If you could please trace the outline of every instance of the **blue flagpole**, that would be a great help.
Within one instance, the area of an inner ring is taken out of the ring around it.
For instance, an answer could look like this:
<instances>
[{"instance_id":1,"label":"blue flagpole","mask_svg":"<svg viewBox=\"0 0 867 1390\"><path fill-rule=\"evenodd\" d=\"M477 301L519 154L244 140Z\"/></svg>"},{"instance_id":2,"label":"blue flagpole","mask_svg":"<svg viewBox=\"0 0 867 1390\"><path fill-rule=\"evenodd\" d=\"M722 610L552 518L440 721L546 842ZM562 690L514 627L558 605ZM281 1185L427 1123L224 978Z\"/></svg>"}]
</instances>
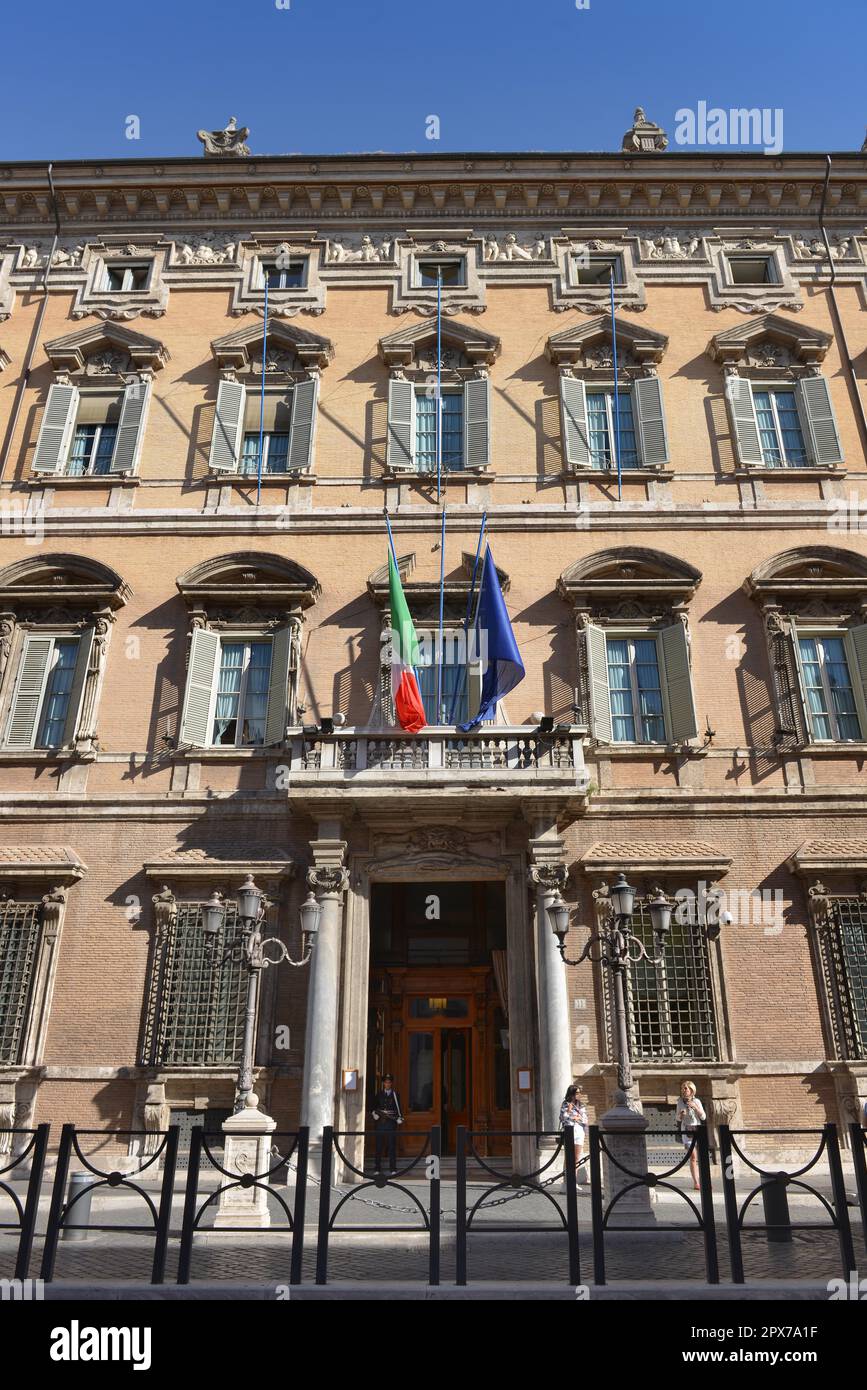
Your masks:
<instances>
[{"instance_id":1,"label":"blue flagpole","mask_svg":"<svg viewBox=\"0 0 867 1390\"><path fill-rule=\"evenodd\" d=\"M475 593L478 567L485 530L487 514L484 510L482 518L473 567L470 592L468 596L466 613L463 628L465 657L468 656L467 640ZM467 663L465 659L460 671L459 678L453 696L450 709L448 723L453 725L456 706L461 695L467 676Z\"/></svg>"},{"instance_id":2,"label":"blue flagpole","mask_svg":"<svg viewBox=\"0 0 867 1390\"><path fill-rule=\"evenodd\" d=\"M442 443L441 367L442 360L441 353L441 309L442 267L438 264L437 271L437 383L436 406L436 455L437 477L437 502L440 503L441 489Z\"/></svg>"},{"instance_id":3,"label":"blue flagpole","mask_svg":"<svg viewBox=\"0 0 867 1390\"><path fill-rule=\"evenodd\" d=\"M399 571L398 563L390 521L387 509L384 509L384 515L386 522L389 543L392 557L394 561L395 567Z\"/></svg>"},{"instance_id":4,"label":"blue flagpole","mask_svg":"<svg viewBox=\"0 0 867 1390\"><path fill-rule=\"evenodd\" d=\"M444 656L443 645L444 619L444 587L446 510L443 505L441 523L441 555L440 578L439 617L438 644L437 686L436 721L437 725L442 721L443 711L442 707L443 667Z\"/></svg>"},{"instance_id":5,"label":"blue flagpole","mask_svg":"<svg viewBox=\"0 0 867 1390\"><path fill-rule=\"evenodd\" d=\"M266 370L268 323L268 287L269 271L265 267L265 289L263 331L262 364L260 406L260 420L257 467L257 507L260 503L262 472L264 433L264 409Z\"/></svg>"},{"instance_id":6,"label":"blue flagpole","mask_svg":"<svg viewBox=\"0 0 867 1390\"><path fill-rule=\"evenodd\" d=\"M614 268L612 264L610 277L611 311L611 326L613 357L614 383L614 408L615 456L617 472L618 494L618 501L622 500L622 481L620 435L619 391L618 380L618 370L614 286Z\"/></svg>"}]
</instances>

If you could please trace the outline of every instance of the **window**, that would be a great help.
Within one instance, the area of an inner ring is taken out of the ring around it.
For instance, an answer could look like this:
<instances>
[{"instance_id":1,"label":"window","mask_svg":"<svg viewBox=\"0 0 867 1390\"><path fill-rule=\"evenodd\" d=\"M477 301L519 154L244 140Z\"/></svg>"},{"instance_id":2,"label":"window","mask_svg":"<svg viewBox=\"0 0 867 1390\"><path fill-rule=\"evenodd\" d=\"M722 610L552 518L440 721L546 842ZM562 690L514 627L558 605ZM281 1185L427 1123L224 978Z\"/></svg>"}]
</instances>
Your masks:
<instances>
[{"instance_id":1,"label":"window","mask_svg":"<svg viewBox=\"0 0 867 1390\"><path fill-rule=\"evenodd\" d=\"M614 411L614 390L603 392L587 391L587 418L591 460L594 467L602 469L616 466L615 445L617 441ZM621 468L637 468L639 464L631 397L629 391L618 391L618 400L620 427L619 442Z\"/></svg>"},{"instance_id":2,"label":"window","mask_svg":"<svg viewBox=\"0 0 867 1390\"><path fill-rule=\"evenodd\" d=\"M432 651L428 652L426 662L418 667L419 688L429 724L459 724L467 721L470 716L470 684L476 685L477 681L473 679L473 663L468 664L459 659L458 642L450 641L451 633L444 633L440 707L437 711L437 692L439 677L439 668Z\"/></svg>"},{"instance_id":3,"label":"window","mask_svg":"<svg viewBox=\"0 0 867 1390\"><path fill-rule=\"evenodd\" d=\"M155 943L151 967L148 1015L142 1058L142 1065L165 1065L232 1066L241 1055L246 995L246 971L239 953L231 951L241 938L234 903L228 903L217 941L207 950L202 915L205 903L179 903L176 919L162 929Z\"/></svg>"},{"instance_id":4,"label":"window","mask_svg":"<svg viewBox=\"0 0 867 1390\"><path fill-rule=\"evenodd\" d=\"M263 475L293 472L309 467L312 459L318 392L318 377L266 391L263 399L261 391L234 380L220 381L211 447L210 468L216 472L258 473L260 425L264 434L262 469Z\"/></svg>"},{"instance_id":5,"label":"window","mask_svg":"<svg viewBox=\"0 0 867 1390\"><path fill-rule=\"evenodd\" d=\"M807 464L807 455L798 415L794 391L773 389L761 390L754 387L753 393L763 461L770 466L786 465L801 466Z\"/></svg>"},{"instance_id":6,"label":"window","mask_svg":"<svg viewBox=\"0 0 867 1390\"><path fill-rule=\"evenodd\" d=\"M665 724L656 640L652 638L609 638L607 643L608 677L614 742L665 742Z\"/></svg>"},{"instance_id":7,"label":"window","mask_svg":"<svg viewBox=\"0 0 867 1390\"><path fill-rule=\"evenodd\" d=\"M0 903L0 1065L14 1065L19 1062L30 1010L31 995L35 978L41 934L40 904L35 902L19 902L7 900Z\"/></svg>"},{"instance_id":8,"label":"window","mask_svg":"<svg viewBox=\"0 0 867 1390\"><path fill-rule=\"evenodd\" d=\"M728 261L729 274L734 285L756 285L777 283L772 256L755 257L749 257L729 256Z\"/></svg>"},{"instance_id":9,"label":"window","mask_svg":"<svg viewBox=\"0 0 867 1390\"><path fill-rule=\"evenodd\" d=\"M66 471L68 476L100 475L109 473L117 436L117 427L108 423L101 425L77 425Z\"/></svg>"},{"instance_id":10,"label":"window","mask_svg":"<svg viewBox=\"0 0 867 1390\"><path fill-rule=\"evenodd\" d=\"M622 260L620 256L588 256L580 254L573 258L573 262L576 284L603 287L610 285L613 273L614 285L623 285Z\"/></svg>"},{"instance_id":11,"label":"window","mask_svg":"<svg viewBox=\"0 0 867 1390\"><path fill-rule=\"evenodd\" d=\"M811 736L814 740L829 742L858 741L862 735L844 636L798 636L797 642L800 666Z\"/></svg>"},{"instance_id":12,"label":"window","mask_svg":"<svg viewBox=\"0 0 867 1390\"><path fill-rule=\"evenodd\" d=\"M262 436L262 472L267 473L283 473L287 471L290 433L264 432ZM245 432L241 465L241 472L258 472L260 432Z\"/></svg>"},{"instance_id":13,"label":"window","mask_svg":"<svg viewBox=\"0 0 867 1390\"><path fill-rule=\"evenodd\" d=\"M265 725L271 658L271 643L267 641L233 641L223 639L220 645L220 659L215 696L211 741L214 746L230 746L241 747L258 746L264 743Z\"/></svg>"},{"instance_id":14,"label":"window","mask_svg":"<svg viewBox=\"0 0 867 1390\"><path fill-rule=\"evenodd\" d=\"M443 391L441 398L441 465L443 469L461 469L463 465L464 430L463 425L463 393L459 391ZM416 391L416 441L415 464L419 471L435 471L437 464L437 399L426 391Z\"/></svg>"},{"instance_id":15,"label":"window","mask_svg":"<svg viewBox=\"0 0 867 1390\"><path fill-rule=\"evenodd\" d=\"M119 292L142 291L147 290L151 267L149 263L134 264L120 263L114 264L108 263L105 268L104 290L108 292Z\"/></svg>"},{"instance_id":16,"label":"window","mask_svg":"<svg viewBox=\"0 0 867 1390\"><path fill-rule=\"evenodd\" d=\"M715 1061L719 1057L707 941L702 922L677 921L685 913L682 909L673 915L671 929L665 943L663 963L657 967L646 959L630 963L627 975L627 994L632 1057L637 1060L650 1061L678 1060ZM632 929L651 955L656 955L658 947L654 939L649 909L637 899Z\"/></svg>"},{"instance_id":17,"label":"window","mask_svg":"<svg viewBox=\"0 0 867 1390\"><path fill-rule=\"evenodd\" d=\"M277 261L262 261L263 288L266 282L269 290L276 289L302 288L305 284L306 278L307 260L303 258L289 260L285 257L280 257Z\"/></svg>"},{"instance_id":18,"label":"window","mask_svg":"<svg viewBox=\"0 0 867 1390\"><path fill-rule=\"evenodd\" d=\"M88 627L83 638L34 633L27 634L22 653L6 733L6 746L10 748L47 749L64 746L71 742L75 734L82 692L92 645L93 629Z\"/></svg>"},{"instance_id":19,"label":"window","mask_svg":"<svg viewBox=\"0 0 867 1390\"><path fill-rule=\"evenodd\" d=\"M457 287L465 285L465 263L463 258L451 260L417 260L418 286L426 288L436 288L438 281L444 287Z\"/></svg>"},{"instance_id":20,"label":"window","mask_svg":"<svg viewBox=\"0 0 867 1390\"><path fill-rule=\"evenodd\" d=\"M134 472L140 456L151 388L149 379L132 380L123 390L81 390L75 385L57 383L50 388L32 466L33 472L73 477L98 476Z\"/></svg>"},{"instance_id":21,"label":"window","mask_svg":"<svg viewBox=\"0 0 867 1390\"><path fill-rule=\"evenodd\" d=\"M867 1060L867 895L830 897L828 914L820 924L818 936L821 960L833 1028L836 1054L840 1059Z\"/></svg>"}]
</instances>

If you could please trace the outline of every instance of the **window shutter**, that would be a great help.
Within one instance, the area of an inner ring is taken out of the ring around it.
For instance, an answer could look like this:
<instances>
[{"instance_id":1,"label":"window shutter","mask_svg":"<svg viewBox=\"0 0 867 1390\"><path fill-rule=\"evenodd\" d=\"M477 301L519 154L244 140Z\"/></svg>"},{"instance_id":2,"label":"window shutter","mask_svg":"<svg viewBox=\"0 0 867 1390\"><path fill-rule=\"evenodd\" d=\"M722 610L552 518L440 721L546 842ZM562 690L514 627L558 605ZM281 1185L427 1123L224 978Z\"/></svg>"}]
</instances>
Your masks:
<instances>
[{"instance_id":1,"label":"window shutter","mask_svg":"<svg viewBox=\"0 0 867 1390\"><path fill-rule=\"evenodd\" d=\"M488 377L469 379L464 386L464 467L469 468L478 468L487 467L490 462L490 382Z\"/></svg>"},{"instance_id":2,"label":"window shutter","mask_svg":"<svg viewBox=\"0 0 867 1390\"><path fill-rule=\"evenodd\" d=\"M90 626L83 631L78 646L62 739L62 744L66 746L74 741L78 728L85 683L89 669L95 633L94 627Z\"/></svg>"},{"instance_id":3,"label":"window shutter","mask_svg":"<svg viewBox=\"0 0 867 1390\"><path fill-rule=\"evenodd\" d=\"M387 467L393 471L410 470L414 467L416 424L416 403L413 383L393 377L389 382L387 440Z\"/></svg>"},{"instance_id":4,"label":"window shutter","mask_svg":"<svg viewBox=\"0 0 867 1390\"><path fill-rule=\"evenodd\" d=\"M661 466L669 462L669 452L661 383L657 376L636 379L633 386L633 396L640 443L642 465L648 467Z\"/></svg>"},{"instance_id":5,"label":"window shutter","mask_svg":"<svg viewBox=\"0 0 867 1390\"><path fill-rule=\"evenodd\" d=\"M850 660L852 683L858 711L862 739L867 740L867 624L849 629L848 636L852 660Z\"/></svg>"},{"instance_id":6,"label":"window shutter","mask_svg":"<svg viewBox=\"0 0 867 1390\"><path fill-rule=\"evenodd\" d=\"M669 732L673 743L696 736L697 724L693 694L686 632L682 623L677 623L662 630L659 635L660 640L669 718Z\"/></svg>"},{"instance_id":7,"label":"window shutter","mask_svg":"<svg viewBox=\"0 0 867 1390\"><path fill-rule=\"evenodd\" d=\"M50 387L31 470L36 473L59 473L65 464L79 401L79 390L73 385L54 384Z\"/></svg>"},{"instance_id":8,"label":"window shutter","mask_svg":"<svg viewBox=\"0 0 867 1390\"><path fill-rule=\"evenodd\" d=\"M843 462L843 454L834 410L827 381L822 376L801 378L797 383L795 389L796 402L809 458L812 463L820 466Z\"/></svg>"},{"instance_id":9,"label":"window shutter","mask_svg":"<svg viewBox=\"0 0 867 1390\"><path fill-rule=\"evenodd\" d=\"M564 454L567 463L576 467L590 467L591 461L587 420L586 391L585 383L581 379L561 374L560 382L561 424Z\"/></svg>"},{"instance_id":10,"label":"window shutter","mask_svg":"<svg viewBox=\"0 0 867 1390\"><path fill-rule=\"evenodd\" d=\"M589 683L591 732L601 743L611 743L613 736L613 729L610 705L606 635L604 629L589 624L585 629L586 651Z\"/></svg>"},{"instance_id":11,"label":"window shutter","mask_svg":"<svg viewBox=\"0 0 867 1390\"><path fill-rule=\"evenodd\" d=\"M796 631L787 625L783 627L776 627L768 633L768 637L780 729L799 742L807 740L809 725L806 710Z\"/></svg>"},{"instance_id":12,"label":"window shutter","mask_svg":"<svg viewBox=\"0 0 867 1390\"><path fill-rule=\"evenodd\" d=\"M264 743L270 746L282 744L285 738L287 723L288 683L292 650L292 628L287 625L275 631L272 642L271 661L266 712Z\"/></svg>"},{"instance_id":13,"label":"window shutter","mask_svg":"<svg viewBox=\"0 0 867 1390\"><path fill-rule=\"evenodd\" d=\"M220 640L218 634L208 629L197 628L193 629L179 743L195 747L207 747L210 741L209 719L211 703L220 650Z\"/></svg>"},{"instance_id":14,"label":"window shutter","mask_svg":"<svg viewBox=\"0 0 867 1390\"><path fill-rule=\"evenodd\" d=\"M316 420L316 413L319 385L319 378L315 374L311 379L298 383L294 386L288 455L288 466L290 470L309 468L311 464Z\"/></svg>"},{"instance_id":15,"label":"window shutter","mask_svg":"<svg viewBox=\"0 0 867 1390\"><path fill-rule=\"evenodd\" d=\"M241 438L246 398L245 386L235 381L220 380L208 468L214 471L236 472L238 468Z\"/></svg>"},{"instance_id":16,"label":"window shutter","mask_svg":"<svg viewBox=\"0 0 867 1390\"><path fill-rule=\"evenodd\" d=\"M797 678L798 700L798 709L803 727L801 731L806 741L812 742L814 738L813 727L807 695L807 686L804 673L800 647L799 635L796 624L792 622L790 637L790 646Z\"/></svg>"},{"instance_id":17,"label":"window shutter","mask_svg":"<svg viewBox=\"0 0 867 1390\"><path fill-rule=\"evenodd\" d=\"M745 465L762 465L763 459L753 397L752 386L749 380L733 374L726 379L726 397L734 436L734 440L738 461Z\"/></svg>"},{"instance_id":18,"label":"window shutter","mask_svg":"<svg viewBox=\"0 0 867 1390\"><path fill-rule=\"evenodd\" d=\"M28 636L22 654L17 686L13 700L6 742L7 747L14 749L27 749L33 747L38 725L47 668L53 645L51 638Z\"/></svg>"},{"instance_id":19,"label":"window shutter","mask_svg":"<svg viewBox=\"0 0 867 1390\"><path fill-rule=\"evenodd\" d=\"M152 384L148 379L141 379L126 386L123 397L115 447L110 466L110 473L128 472L133 473L137 466L140 455Z\"/></svg>"}]
</instances>

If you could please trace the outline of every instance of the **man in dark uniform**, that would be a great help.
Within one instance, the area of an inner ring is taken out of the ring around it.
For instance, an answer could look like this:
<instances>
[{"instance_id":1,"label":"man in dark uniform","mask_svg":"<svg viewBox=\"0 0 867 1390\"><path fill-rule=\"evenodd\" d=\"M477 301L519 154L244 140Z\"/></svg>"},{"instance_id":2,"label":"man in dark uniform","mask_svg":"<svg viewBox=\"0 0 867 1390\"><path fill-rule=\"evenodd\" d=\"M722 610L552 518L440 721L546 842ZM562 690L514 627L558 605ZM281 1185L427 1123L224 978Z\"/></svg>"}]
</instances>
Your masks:
<instances>
[{"instance_id":1,"label":"man in dark uniform","mask_svg":"<svg viewBox=\"0 0 867 1390\"><path fill-rule=\"evenodd\" d=\"M373 1100L372 1115L375 1125L376 1138L375 1155L375 1172L380 1173L383 1155L387 1145L388 1155L389 1176L396 1174L396 1138L398 1125L403 1123L402 1111L399 1099L395 1090L391 1074L386 1074L383 1080L382 1088L376 1092Z\"/></svg>"}]
</instances>

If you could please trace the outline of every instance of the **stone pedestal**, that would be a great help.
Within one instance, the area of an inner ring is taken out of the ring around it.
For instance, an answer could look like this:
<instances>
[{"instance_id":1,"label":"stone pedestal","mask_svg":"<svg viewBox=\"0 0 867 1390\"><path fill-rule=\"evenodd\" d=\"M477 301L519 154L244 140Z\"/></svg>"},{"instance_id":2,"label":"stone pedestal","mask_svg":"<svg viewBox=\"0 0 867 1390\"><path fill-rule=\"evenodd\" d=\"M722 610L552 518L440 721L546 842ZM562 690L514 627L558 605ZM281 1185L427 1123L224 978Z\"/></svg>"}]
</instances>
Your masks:
<instances>
[{"instance_id":1,"label":"stone pedestal","mask_svg":"<svg viewBox=\"0 0 867 1390\"><path fill-rule=\"evenodd\" d=\"M604 1134L606 1146L617 1161L613 1162L603 1152L603 1172L607 1206L620 1191L635 1181L628 1173L645 1174L648 1170L646 1136L649 1123L644 1115L628 1106L626 1092L619 1090L615 1092L615 1105L600 1118L600 1127ZM654 1225L657 1219L652 1205L651 1189L643 1185L633 1187L617 1204L611 1216L611 1225L615 1230L619 1223ZM617 1164L630 1171L625 1173Z\"/></svg>"},{"instance_id":2,"label":"stone pedestal","mask_svg":"<svg viewBox=\"0 0 867 1390\"><path fill-rule=\"evenodd\" d=\"M231 1116L222 1126L225 1139L223 1167L231 1174L240 1177L259 1175L261 1185L231 1186L220 1193L214 1225L216 1229L250 1226L268 1227L270 1223L267 1178L262 1177L272 1165L271 1136L276 1127L276 1121L258 1109L258 1097L252 1092L247 1098L245 1109ZM221 1175L222 1183L232 1180Z\"/></svg>"}]
</instances>

